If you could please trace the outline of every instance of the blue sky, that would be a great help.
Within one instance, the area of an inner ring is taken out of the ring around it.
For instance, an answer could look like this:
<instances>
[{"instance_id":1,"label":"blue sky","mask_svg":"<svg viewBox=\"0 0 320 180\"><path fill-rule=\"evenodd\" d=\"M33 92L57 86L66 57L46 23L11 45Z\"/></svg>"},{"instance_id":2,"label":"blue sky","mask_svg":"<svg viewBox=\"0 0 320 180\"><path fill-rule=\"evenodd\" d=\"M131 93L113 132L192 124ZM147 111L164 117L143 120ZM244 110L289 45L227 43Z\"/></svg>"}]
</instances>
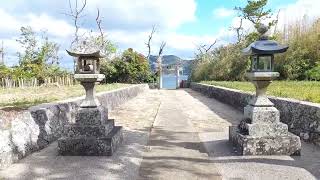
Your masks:
<instances>
[{"instance_id":1,"label":"blue sky","mask_svg":"<svg viewBox=\"0 0 320 180\"><path fill-rule=\"evenodd\" d=\"M197 21L189 23L183 24L178 30L179 33L183 33L189 35L201 35L205 34L218 33L221 28L229 27L232 20L237 15L237 11L231 11L236 7L244 7L246 4L246 0L224 0L226 1L218 0L197 0L197 6L196 13ZM267 7L277 12L280 6L285 6L291 4L295 2L295 0L269 0ZM220 16L218 15L219 11L221 14ZM223 12L225 13L223 16Z\"/></svg>"},{"instance_id":2,"label":"blue sky","mask_svg":"<svg viewBox=\"0 0 320 180\"><path fill-rule=\"evenodd\" d=\"M229 28L236 25L239 21L237 14L233 9L236 6L244 6L247 0L138 0L134 1L130 0L87 0L87 6L85 10L85 16L81 20L81 32L97 31L95 24L96 8L99 7L103 18L102 25L108 38L118 46L118 53L130 47L146 55L147 49L145 43L152 26L156 25L157 29L152 42L152 53L156 55L159 45L162 41L168 42L164 52L166 54L174 54L186 59L192 59L196 50L198 45L209 44L217 40L216 46L227 44L235 41L235 34ZM61 57L61 66L72 69L72 59L66 55L65 50L69 47L74 30L71 19L64 14L69 11L68 0L2 0L0 10L0 40L4 41L5 53L5 63L9 65L17 64L16 52L21 51L21 47L15 40L19 37L19 30L21 26L30 26L37 32L43 30L47 30L50 39L58 43L60 46L59 56ZM269 0L267 7L272 9L276 13L281 8L280 19L280 24L286 24L300 19L305 15L311 18L319 17L320 0ZM249 32L253 26L248 22L244 22L244 26Z\"/></svg>"}]
</instances>

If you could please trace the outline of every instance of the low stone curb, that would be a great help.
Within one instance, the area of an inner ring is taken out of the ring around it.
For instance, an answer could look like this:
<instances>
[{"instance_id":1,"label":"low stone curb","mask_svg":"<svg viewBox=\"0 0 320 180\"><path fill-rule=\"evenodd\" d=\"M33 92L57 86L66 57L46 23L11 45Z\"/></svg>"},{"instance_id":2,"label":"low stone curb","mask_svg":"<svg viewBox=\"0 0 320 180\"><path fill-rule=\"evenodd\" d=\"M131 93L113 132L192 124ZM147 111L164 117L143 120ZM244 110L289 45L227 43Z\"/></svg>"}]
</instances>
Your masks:
<instances>
[{"instance_id":1,"label":"low stone curb","mask_svg":"<svg viewBox=\"0 0 320 180\"><path fill-rule=\"evenodd\" d=\"M320 104L297 100L288 98L284 98L269 96L269 99L274 103L276 108L280 111L280 118L281 122L285 123L289 126L289 131L301 137L305 141L314 143L320 146ZM201 93L218 100L222 102L230 105L242 111L247 104L249 100L253 97L253 94L248 93L238 90L223 87L192 82L190 85L190 88Z\"/></svg>"},{"instance_id":2,"label":"low stone curb","mask_svg":"<svg viewBox=\"0 0 320 180\"><path fill-rule=\"evenodd\" d=\"M0 129L0 169L6 168L11 164L28 155L34 152L42 149L48 146L52 142L60 138L63 131L64 125L74 121L75 111L79 106L82 97L57 102L39 105L31 107L27 110L19 112L10 123L10 129ZM149 89L147 84L140 84L111 91L99 93L96 96L99 100L102 106L109 110L114 108L143 92ZM4 121L1 120L8 117L0 117L0 123Z\"/></svg>"}]
</instances>

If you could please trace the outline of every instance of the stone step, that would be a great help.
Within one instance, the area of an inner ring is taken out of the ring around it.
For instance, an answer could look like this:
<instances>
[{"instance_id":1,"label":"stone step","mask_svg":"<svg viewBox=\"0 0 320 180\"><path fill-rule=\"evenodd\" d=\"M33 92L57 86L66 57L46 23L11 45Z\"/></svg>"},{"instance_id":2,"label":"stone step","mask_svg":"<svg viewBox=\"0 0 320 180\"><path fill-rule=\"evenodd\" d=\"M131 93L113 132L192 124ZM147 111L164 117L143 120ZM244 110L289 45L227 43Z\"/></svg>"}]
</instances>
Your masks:
<instances>
[{"instance_id":1,"label":"stone step","mask_svg":"<svg viewBox=\"0 0 320 180\"><path fill-rule=\"evenodd\" d=\"M110 133L106 136L102 137L63 137L58 140L58 151L60 155L77 156L111 156L115 151L121 143L123 140L122 127L120 126L114 126L114 127Z\"/></svg>"},{"instance_id":2,"label":"stone step","mask_svg":"<svg viewBox=\"0 0 320 180\"><path fill-rule=\"evenodd\" d=\"M235 148L236 148L239 155L289 155L291 156L296 155L300 155L301 151L301 145L300 138L294 134L290 133L284 136L271 136L257 137L246 135L239 133L237 126L230 126L229 131L229 142L230 140Z\"/></svg>"},{"instance_id":3,"label":"stone step","mask_svg":"<svg viewBox=\"0 0 320 180\"><path fill-rule=\"evenodd\" d=\"M251 119L252 123L279 123L280 121L280 112L274 107L257 107L249 105L244 108L244 116L247 118Z\"/></svg>"},{"instance_id":4,"label":"stone step","mask_svg":"<svg viewBox=\"0 0 320 180\"><path fill-rule=\"evenodd\" d=\"M107 120L101 125L85 125L73 124L67 125L64 127L64 131L63 136L68 137L100 137L108 135L112 130L114 127L114 121L112 118L111 120Z\"/></svg>"},{"instance_id":5,"label":"stone step","mask_svg":"<svg viewBox=\"0 0 320 180\"><path fill-rule=\"evenodd\" d=\"M103 122L104 121L108 119L108 110L104 108L101 106L100 106L96 108L80 108L76 113L75 118L75 122L76 124L85 125L101 125Z\"/></svg>"},{"instance_id":6,"label":"stone step","mask_svg":"<svg viewBox=\"0 0 320 180\"><path fill-rule=\"evenodd\" d=\"M271 124L265 123L266 124L261 124L255 123L257 124L246 124L247 129L250 136L260 137L269 136L284 136L288 135L288 127L286 124L282 123L275 123Z\"/></svg>"}]
</instances>

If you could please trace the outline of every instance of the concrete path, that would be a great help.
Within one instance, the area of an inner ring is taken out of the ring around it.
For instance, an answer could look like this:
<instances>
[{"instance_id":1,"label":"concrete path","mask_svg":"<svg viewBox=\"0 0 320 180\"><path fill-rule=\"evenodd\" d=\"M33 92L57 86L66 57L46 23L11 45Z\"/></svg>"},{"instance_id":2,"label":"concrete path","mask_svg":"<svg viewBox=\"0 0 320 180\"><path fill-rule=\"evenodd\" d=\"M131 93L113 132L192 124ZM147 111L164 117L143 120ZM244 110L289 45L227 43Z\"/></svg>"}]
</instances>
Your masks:
<instances>
[{"instance_id":1,"label":"concrete path","mask_svg":"<svg viewBox=\"0 0 320 180\"><path fill-rule=\"evenodd\" d=\"M213 99L204 96L187 88L186 90L152 90L131 100L124 105L111 111L110 117L116 119L116 124L124 126L124 143L113 157L62 157L57 155L57 144L53 143L47 148L31 155L5 170L0 171L0 178L9 179L128 179L176 179L265 179L320 179L320 148L311 144L303 143L302 157L276 156L253 156L243 157L234 155L233 150L228 141L228 126L238 123L242 116L241 112Z\"/></svg>"},{"instance_id":2,"label":"concrete path","mask_svg":"<svg viewBox=\"0 0 320 180\"><path fill-rule=\"evenodd\" d=\"M156 117L148 144L149 150L144 154L142 163L140 169L140 179L161 179L165 180L172 179L197 179L201 178L208 179L221 179L221 177L213 163L210 163L209 158L200 141L197 130L193 126L192 122L188 115L188 112L183 105L190 102L185 101L187 93L183 91L177 91L169 90L167 91L161 91L161 104L158 112L158 116Z\"/></svg>"}]
</instances>

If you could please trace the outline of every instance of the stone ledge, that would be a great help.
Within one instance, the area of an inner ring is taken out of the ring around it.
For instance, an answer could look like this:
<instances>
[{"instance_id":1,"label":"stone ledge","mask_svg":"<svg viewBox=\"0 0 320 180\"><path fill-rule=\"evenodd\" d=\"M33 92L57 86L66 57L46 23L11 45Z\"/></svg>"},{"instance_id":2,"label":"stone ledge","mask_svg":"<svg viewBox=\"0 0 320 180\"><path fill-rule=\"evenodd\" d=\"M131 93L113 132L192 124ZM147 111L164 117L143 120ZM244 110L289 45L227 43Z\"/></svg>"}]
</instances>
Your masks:
<instances>
[{"instance_id":1,"label":"stone ledge","mask_svg":"<svg viewBox=\"0 0 320 180\"><path fill-rule=\"evenodd\" d=\"M269 96L270 100L280 112L280 121L288 125L289 131L294 134L299 136L305 141L314 143L320 146L320 104L297 100L288 98L284 98ZM230 105L243 112L243 109L248 103L253 96L253 94L248 93L238 90L217 86L209 85L198 83L190 83L190 88L203 94L216 99L222 102Z\"/></svg>"},{"instance_id":2,"label":"stone ledge","mask_svg":"<svg viewBox=\"0 0 320 180\"><path fill-rule=\"evenodd\" d=\"M11 120L10 129L0 129L0 169L8 167L11 164L34 152L42 149L46 147L51 143L61 137L63 131L63 127L71 122L71 123L75 123L75 111L78 107L83 97L80 97L67 100L30 107L28 110L20 112ZM107 109L110 110L120 105L141 93L149 89L147 84L141 84L137 85L134 85L127 87L106 92L97 93L96 97L98 98L102 106ZM0 123L2 118L5 118L0 116Z\"/></svg>"}]
</instances>

